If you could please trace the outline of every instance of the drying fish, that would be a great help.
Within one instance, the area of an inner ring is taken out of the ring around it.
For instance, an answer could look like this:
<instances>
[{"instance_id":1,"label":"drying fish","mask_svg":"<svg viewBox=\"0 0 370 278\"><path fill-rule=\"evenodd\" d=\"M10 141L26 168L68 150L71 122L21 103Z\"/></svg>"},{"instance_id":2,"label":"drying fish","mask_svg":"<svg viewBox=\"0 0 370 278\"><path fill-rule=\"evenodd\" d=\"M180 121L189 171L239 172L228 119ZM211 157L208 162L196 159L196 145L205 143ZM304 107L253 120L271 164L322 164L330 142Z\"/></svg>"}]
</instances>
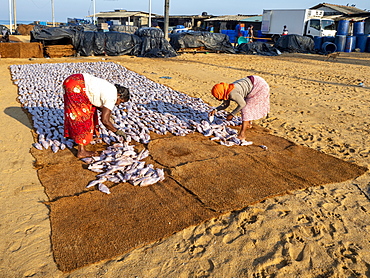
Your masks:
<instances>
[{"instance_id":1,"label":"drying fish","mask_svg":"<svg viewBox=\"0 0 370 278\"><path fill-rule=\"evenodd\" d=\"M86 187L87 188L89 188L104 182L106 181L106 178L100 178L102 179L94 180L90 182L89 183Z\"/></svg>"},{"instance_id":2,"label":"drying fish","mask_svg":"<svg viewBox=\"0 0 370 278\"><path fill-rule=\"evenodd\" d=\"M98 186L99 191L100 191L104 193L109 194L111 193L108 187L102 183L99 183Z\"/></svg>"},{"instance_id":3,"label":"drying fish","mask_svg":"<svg viewBox=\"0 0 370 278\"><path fill-rule=\"evenodd\" d=\"M251 141L242 140L240 145L242 146L246 146L251 145L254 143Z\"/></svg>"},{"instance_id":4,"label":"drying fish","mask_svg":"<svg viewBox=\"0 0 370 278\"><path fill-rule=\"evenodd\" d=\"M163 181L165 178L163 169L157 169L157 174L160 179L159 180L159 181Z\"/></svg>"},{"instance_id":5,"label":"drying fish","mask_svg":"<svg viewBox=\"0 0 370 278\"><path fill-rule=\"evenodd\" d=\"M33 145L36 149L41 150L43 149L43 147L40 143L36 142L37 143L33 143Z\"/></svg>"},{"instance_id":6,"label":"drying fish","mask_svg":"<svg viewBox=\"0 0 370 278\"><path fill-rule=\"evenodd\" d=\"M58 152L59 148L57 145L53 144L51 147L51 148L54 153Z\"/></svg>"},{"instance_id":7,"label":"drying fish","mask_svg":"<svg viewBox=\"0 0 370 278\"><path fill-rule=\"evenodd\" d=\"M149 152L146 148L138 154L130 143L134 141L146 144L150 142L150 132L161 134L171 133L177 136L183 136L197 131L207 136L215 136L210 140L218 140L225 143L236 131L227 127L229 125L237 125L241 123L240 117L234 117L233 121L225 121L227 115L225 111L219 111L216 118L207 116L211 108L199 98L194 98L148 79L116 63L101 62L38 64L16 65L9 66L14 84L18 85L18 99L23 107L31 114L38 140L32 145L39 150L51 148L53 153L66 148L72 149L75 145L73 140L64 138L64 112L63 89L62 84L65 78L84 69L84 72L103 78L114 84L120 84L130 89L131 97L130 101L115 107L112 112L116 127L124 130L127 135L126 141L121 137L106 129L104 125L99 124L99 132L102 137L93 141L97 143L105 142L108 146L106 152L102 151L103 155L81 160L90 165L89 169L98 173L97 178L99 184L103 184L102 179L109 179L115 182L136 181L141 178L146 178L146 184L164 179L164 173L162 169L155 169L141 160L149 156ZM145 167L150 167L144 174Z\"/></svg>"},{"instance_id":8,"label":"drying fish","mask_svg":"<svg viewBox=\"0 0 370 278\"><path fill-rule=\"evenodd\" d=\"M160 179L160 177L148 177L150 178L146 178L140 182L139 186L142 187L150 185L157 183Z\"/></svg>"}]
</instances>

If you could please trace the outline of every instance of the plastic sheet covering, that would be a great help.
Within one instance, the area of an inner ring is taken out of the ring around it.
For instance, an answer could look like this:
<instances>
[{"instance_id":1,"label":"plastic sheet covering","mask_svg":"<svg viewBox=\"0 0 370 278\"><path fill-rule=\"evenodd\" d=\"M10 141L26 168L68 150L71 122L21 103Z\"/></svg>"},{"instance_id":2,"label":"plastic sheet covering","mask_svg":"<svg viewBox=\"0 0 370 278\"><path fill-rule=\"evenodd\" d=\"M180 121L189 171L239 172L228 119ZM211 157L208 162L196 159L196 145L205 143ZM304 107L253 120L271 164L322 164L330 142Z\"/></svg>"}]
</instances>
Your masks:
<instances>
[{"instance_id":1,"label":"plastic sheet covering","mask_svg":"<svg viewBox=\"0 0 370 278\"><path fill-rule=\"evenodd\" d=\"M314 46L314 41L312 38L304 36L298 35L285 35L287 36L282 36L278 39L274 45L274 46L282 52L286 52L295 53L295 52L302 53L315 53Z\"/></svg>"},{"instance_id":2,"label":"plastic sheet covering","mask_svg":"<svg viewBox=\"0 0 370 278\"><path fill-rule=\"evenodd\" d=\"M74 47L79 55L86 56L91 56L94 54L93 47L94 42L95 38L95 32L81 32L80 40L79 40L78 44L74 45Z\"/></svg>"},{"instance_id":3,"label":"plastic sheet covering","mask_svg":"<svg viewBox=\"0 0 370 278\"><path fill-rule=\"evenodd\" d=\"M132 55L137 56L139 52L141 43L141 39L135 35L123 33L115 32L83 32L81 38L79 45L76 49L79 54L83 56L100 55L118 56L121 55Z\"/></svg>"},{"instance_id":4,"label":"plastic sheet covering","mask_svg":"<svg viewBox=\"0 0 370 278\"><path fill-rule=\"evenodd\" d=\"M135 35L131 34L115 32L106 32L86 31L83 26L72 26L66 27L41 28L35 27L33 31L31 31L31 36L33 41L52 41L64 39L70 39L72 44L76 50L78 54L83 56L100 55L118 56L119 55L131 55L138 56L141 45L141 39Z\"/></svg>"},{"instance_id":5,"label":"plastic sheet covering","mask_svg":"<svg viewBox=\"0 0 370 278\"><path fill-rule=\"evenodd\" d=\"M105 48L106 54L110 56L129 55L138 56L140 51L142 40L137 36L133 34L122 33L116 32L106 32L105 35L106 39Z\"/></svg>"},{"instance_id":6,"label":"plastic sheet covering","mask_svg":"<svg viewBox=\"0 0 370 278\"><path fill-rule=\"evenodd\" d=\"M231 44L227 35L226 34L205 32L205 31L187 32L177 33L171 34L170 39L170 43L175 50L179 50L183 48L196 48L203 47L208 50L217 51L234 54L236 53L235 50Z\"/></svg>"},{"instance_id":7,"label":"plastic sheet covering","mask_svg":"<svg viewBox=\"0 0 370 278\"><path fill-rule=\"evenodd\" d=\"M125 25L113 25L110 29L110 31L114 31L123 33L134 34L138 29L138 27L137 26Z\"/></svg>"},{"instance_id":8,"label":"plastic sheet covering","mask_svg":"<svg viewBox=\"0 0 370 278\"><path fill-rule=\"evenodd\" d=\"M79 43L81 31L76 28L64 27L53 27L47 28L40 26L36 25L32 31L30 32L31 34L31 42L53 41L65 39L71 39L72 43L74 46Z\"/></svg>"},{"instance_id":9,"label":"plastic sheet covering","mask_svg":"<svg viewBox=\"0 0 370 278\"><path fill-rule=\"evenodd\" d=\"M237 46L237 52L240 54L258 55L271 56L275 56L279 55L280 51L276 48L265 42L255 42L251 43L243 43Z\"/></svg>"},{"instance_id":10,"label":"plastic sheet covering","mask_svg":"<svg viewBox=\"0 0 370 278\"><path fill-rule=\"evenodd\" d=\"M164 58L173 57L177 56L177 54L168 41L164 38L164 34L162 30L158 28L151 27L147 27L143 28L139 28L134 34L141 38L142 42L140 51L138 56L151 57L156 58L154 57Z\"/></svg>"}]
</instances>

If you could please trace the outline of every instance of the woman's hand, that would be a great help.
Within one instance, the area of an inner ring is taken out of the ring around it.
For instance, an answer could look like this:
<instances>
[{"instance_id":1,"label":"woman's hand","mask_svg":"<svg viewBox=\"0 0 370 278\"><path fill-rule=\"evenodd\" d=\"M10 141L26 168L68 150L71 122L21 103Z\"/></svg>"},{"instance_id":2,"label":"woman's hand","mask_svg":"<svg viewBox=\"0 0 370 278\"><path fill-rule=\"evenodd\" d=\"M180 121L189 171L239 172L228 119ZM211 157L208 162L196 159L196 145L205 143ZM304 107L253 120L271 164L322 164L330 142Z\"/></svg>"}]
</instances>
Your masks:
<instances>
[{"instance_id":1,"label":"woman's hand","mask_svg":"<svg viewBox=\"0 0 370 278\"><path fill-rule=\"evenodd\" d=\"M227 121L231 121L232 120L234 116L232 114L228 114L230 115L227 115L226 119Z\"/></svg>"},{"instance_id":2,"label":"woman's hand","mask_svg":"<svg viewBox=\"0 0 370 278\"><path fill-rule=\"evenodd\" d=\"M215 112L216 114L216 109L214 109L208 113L209 118L210 116L214 116Z\"/></svg>"}]
</instances>

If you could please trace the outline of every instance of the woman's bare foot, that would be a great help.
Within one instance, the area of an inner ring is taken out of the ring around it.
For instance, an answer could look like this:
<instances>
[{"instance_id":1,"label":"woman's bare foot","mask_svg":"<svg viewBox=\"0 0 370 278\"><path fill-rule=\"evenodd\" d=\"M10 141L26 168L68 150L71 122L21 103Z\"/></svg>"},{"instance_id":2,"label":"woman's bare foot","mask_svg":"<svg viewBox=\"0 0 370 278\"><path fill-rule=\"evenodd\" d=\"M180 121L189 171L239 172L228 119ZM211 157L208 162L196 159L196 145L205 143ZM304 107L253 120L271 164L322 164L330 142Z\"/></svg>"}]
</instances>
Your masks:
<instances>
[{"instance_id":1,"label":"woman's bare foot","mask_svg":"<svg viewBox=\"0 0 370 278\"><path fill-rule=\"evenodd\" d=\"M77 157L79 158L83 158L95 156L97 155L97 152L93 151L88 151L86 150L84 145L80 144L79 143L78 148Z\"/></svg>"},{"instance_id":2,"label":"woman's bare foot","mask_svg":"<svg viewBox=\"0 0 370 278\"><path fill-rule=\"evenodd\" d=\"M94 151L81 151L77 153L77 157L79 158L83 158L90 157L98 155L98 153Z\"/></svg>"},{"instance_id":3,"label":"woman's bare foot","mask_svg":"<svg viewBox=\"0 0 370 278\"><path fill-rule=\"evenodd\" d=\"M240 140L245 140L245 136L239 134L236 138L238 138Z\"/></svg>"}]
</instances>

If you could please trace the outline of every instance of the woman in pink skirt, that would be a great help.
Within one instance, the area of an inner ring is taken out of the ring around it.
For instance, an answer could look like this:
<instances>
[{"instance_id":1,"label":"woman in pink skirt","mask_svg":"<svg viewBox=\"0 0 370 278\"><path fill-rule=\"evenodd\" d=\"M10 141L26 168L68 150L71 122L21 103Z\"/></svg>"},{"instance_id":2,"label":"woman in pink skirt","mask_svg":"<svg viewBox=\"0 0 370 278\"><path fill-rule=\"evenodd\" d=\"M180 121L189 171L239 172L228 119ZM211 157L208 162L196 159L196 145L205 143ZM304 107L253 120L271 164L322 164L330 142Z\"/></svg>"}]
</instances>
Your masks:
<instances>
[{"instance_id":1,"label":"woman in pink skirt","mask_svg":"<svg viewBox=\"0 0 370 278\"><path fill-rule=\"evenodd\" d=\"M229 121L241 110L242 122L241 129L237 137L241 140L245 139L245 134L246 130L252 127L252 121L266 117L270 110L269 86L265 80L258 76L248 76L248 77L238 80L230 84L224 83L220 83L213 86L212 91L212 95L218 100L223 101L223 103L209 113L210 116L215 114L218 111L226 109L230 104L231 100L237 102L237 107L225 118Z\"/></svg>"}]
</instances>

